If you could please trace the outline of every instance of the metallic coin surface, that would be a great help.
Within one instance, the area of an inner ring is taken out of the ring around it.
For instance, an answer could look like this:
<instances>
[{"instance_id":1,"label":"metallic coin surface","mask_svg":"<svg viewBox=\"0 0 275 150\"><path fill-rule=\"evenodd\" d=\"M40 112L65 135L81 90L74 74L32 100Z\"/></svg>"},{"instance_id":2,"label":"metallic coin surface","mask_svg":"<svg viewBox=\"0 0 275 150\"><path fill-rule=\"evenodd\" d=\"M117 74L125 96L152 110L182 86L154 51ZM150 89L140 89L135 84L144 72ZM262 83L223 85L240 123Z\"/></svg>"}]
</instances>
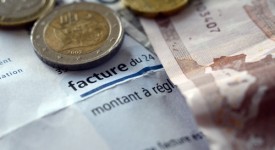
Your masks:
<instances>
[{"instance_id":1,"label":"metallic coin surface","mask_svg":"<svg viewBox=\"0 0 275 150\"><path fill-rule=\"evenodd\" d=\"M122 42L124 33L121 22L117 14L109 8L101 4L80 2L62 6L54 10L36 22L32 30L31 39L33 45L36 53L42 61L51 66L71 70L80 70L94 67L106 61L114 55Z\"/></svg>"},{"instance_id":2,"label":"metallic coin surface","mask_svg":"<svg viewBox=\"0 0 275 150\"><path fill-rule=\"evenodd\" d=\"M135 12L144 16L149 17L154 17L158 15L159 14L167 15L172 14L176 12L180 9L187 4L188 0L123 0L124 5L128 7Z\"/></svg>"},{"instance_id":3,"label":"metallic coin surface","mask_svg":"<svg viewBox=\"0 0 275 150\"><path fill-rule=\"evenodd\" d=\"M44 15L52 9L54 5L54 0L0 0L0 26L17 26L25 24L34 21Z\"/></svg>"}]
</instances>

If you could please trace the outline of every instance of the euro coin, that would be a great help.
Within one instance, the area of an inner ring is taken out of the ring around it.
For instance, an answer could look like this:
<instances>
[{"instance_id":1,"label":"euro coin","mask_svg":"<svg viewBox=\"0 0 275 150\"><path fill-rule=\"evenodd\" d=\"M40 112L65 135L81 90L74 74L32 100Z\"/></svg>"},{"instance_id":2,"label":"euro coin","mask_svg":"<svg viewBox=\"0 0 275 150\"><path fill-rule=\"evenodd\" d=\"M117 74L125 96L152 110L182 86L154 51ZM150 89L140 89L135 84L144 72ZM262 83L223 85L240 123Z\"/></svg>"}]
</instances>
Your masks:
<instances>
[{"instance_id":1,"label":"euro coin","mask_svg":"<svg viewBox=\"0 0 275 150\"><path fill-rule=\"evenodd\" d=\"M101 4L81 2L62 6L56 9L35 23L31 33L31 39L35 52L42 61L51 66L69 70L80 70L94 67L106 61L114 55L118 50L122 42L124 34L121 21L116 12Z\"/></svg>"},{"instance_id":2,"label":"euro coin","mask_svg":"<svg viewBox=\"0 0 275 150\"><path fill-rule=\"evenodd\" d=\"M187 4L188 0L122 0L123 4L127 7L128 7L132 10L138 14L142 15L146 17L155 17L159 15L160 14L165 15L169 15L174 13L178 11L184 6Z\"/></svg>"},{"instance_id":3,"label":"euro coin","mask_svg":"<svg viewBox=\"0 0 275 150\"><path fill-rule=\"evenodd\" d=\"M32 22L44 15L52 9L54 5L54 0L0 0L0 26L8 27L15 26L19 26L27 23Z\"/></svg>"}]
</instances>

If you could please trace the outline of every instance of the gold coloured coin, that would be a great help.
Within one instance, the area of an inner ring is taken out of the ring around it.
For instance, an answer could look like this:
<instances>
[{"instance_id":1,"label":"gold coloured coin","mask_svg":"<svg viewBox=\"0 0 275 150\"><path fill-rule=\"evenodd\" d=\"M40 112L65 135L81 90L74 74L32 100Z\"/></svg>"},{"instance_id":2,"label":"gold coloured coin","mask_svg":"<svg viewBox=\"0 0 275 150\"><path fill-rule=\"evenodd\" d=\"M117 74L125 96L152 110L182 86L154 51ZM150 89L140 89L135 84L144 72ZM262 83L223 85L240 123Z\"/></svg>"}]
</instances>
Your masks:
<instances>
[{"instance_id":1,"label":"gold coloured coin","mask_svg":"<svg viewBox=\"0 0 275 150\"><path fill-rule=\"evenodd\" d=\"M181 9L181 8L187 4L188 0L122 0L125 6L129 7L132 10L137 13L147 17L156 17L158 14L169 15L174 13Z\"/></svg>"},{"instance_id":2,"label":"gold coloured coin","mask_svg":"<svg viewBox=\"0 0 275 150\"><path fill-rule=\"evenodd\" d=\"M116 53L122 41L124 33L121 22L117 14L109 8L101 4L89 3L80 2L82 3L75 3L61 6L36 22L32 30L31 39L33 45L36 53L42 61L51 66L71 70L80 70L90 68L98 65L106 61Z\"/></svg>"},{"instance_id":3,"label":"gold coloured coin","mask_svg":"<svg viewBox=\"0 0 275 150\"><path fill-rule=\"evenodd\" d=\"M32 22L39 18L48 12L52 9L54 4L54 0L0 0L0 26L19 26L27 23Z\"/></svg>"},{"instance_id":4,"label":"gold coloured coin","mask_svg":"<svg viewBox=\"0 0 275 150\"><path fill-rule=\"evenodd\" d=\"M71 55L75 55L80 53L85 54L89 53L97 49L102 46L107 38L110 31L109 25L107 20L103 16L98 13L94 11L82 10L78 10L76 11L72 11L66 12L53 19L48 25L45 29L45 33L44 36L46 44L52 49L57 52L63 54ZM81 52L79 51L81 48Z\"/></svg>"}]
</instances>

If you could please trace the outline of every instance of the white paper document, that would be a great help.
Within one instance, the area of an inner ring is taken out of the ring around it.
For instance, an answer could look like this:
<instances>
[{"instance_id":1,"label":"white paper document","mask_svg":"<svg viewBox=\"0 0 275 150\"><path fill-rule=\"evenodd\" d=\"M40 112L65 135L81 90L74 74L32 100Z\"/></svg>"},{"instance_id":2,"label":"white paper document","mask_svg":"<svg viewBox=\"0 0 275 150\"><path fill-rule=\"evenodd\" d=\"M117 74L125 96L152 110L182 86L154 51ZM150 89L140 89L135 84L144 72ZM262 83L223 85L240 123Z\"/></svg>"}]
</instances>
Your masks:
<instances>
[{"instance_id":1,"label":"white paper document","mask_svg":"<svg viewBox=\"0 0 275 150\"><path fill-rule=\"evenodd\" d=\"M65 149L69 150L82 149L104 149L127 150L131 149L158 150L208 149L205 137L198 129L191 113L186 104L185 99L167 77L157 57L126 35L124 42L118 53L110 61L90 70L74 72L51 68L43 63L34 53L27 31L0 31L0 146L0 150L50 150Z\"/></svg>"}]
</instances>

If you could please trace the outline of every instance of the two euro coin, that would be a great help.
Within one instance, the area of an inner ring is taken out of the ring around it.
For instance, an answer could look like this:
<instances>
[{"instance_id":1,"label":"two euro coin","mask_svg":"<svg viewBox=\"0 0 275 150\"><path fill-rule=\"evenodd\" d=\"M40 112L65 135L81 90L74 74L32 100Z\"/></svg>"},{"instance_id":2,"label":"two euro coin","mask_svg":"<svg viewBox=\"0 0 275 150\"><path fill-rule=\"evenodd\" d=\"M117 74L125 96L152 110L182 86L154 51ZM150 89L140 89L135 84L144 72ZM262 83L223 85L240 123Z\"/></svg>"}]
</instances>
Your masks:
<instances>
[{"instance_id":1,"label":"two euro coin","mask_svg":"<svg viewBox=\"0 0 275 150\"><path fill-rule=\"evenodd\" d=\"M62 6L54 10L47 15L36 22L32 30L31 39L35 52L42 61L51 66L63 69L72 70L79 70L91 68L103 63L112 57L118 50L122 42L124 33L121 22L117 14L112 10L104 5L93 3L75 3Z\"/></svg>"},{"instance_id":2,"label":"two euro coin","mask_svg":"<svg viewBox=\"0 0 275 150\"><path fill-rule=\"evenodd\" d=\"M30 22L33 22L44 15L52 9L54 5L54 0L0 0L0 26L7 27L11 27L20 26L26 24Z\"/></svg>"}]
</instances>

